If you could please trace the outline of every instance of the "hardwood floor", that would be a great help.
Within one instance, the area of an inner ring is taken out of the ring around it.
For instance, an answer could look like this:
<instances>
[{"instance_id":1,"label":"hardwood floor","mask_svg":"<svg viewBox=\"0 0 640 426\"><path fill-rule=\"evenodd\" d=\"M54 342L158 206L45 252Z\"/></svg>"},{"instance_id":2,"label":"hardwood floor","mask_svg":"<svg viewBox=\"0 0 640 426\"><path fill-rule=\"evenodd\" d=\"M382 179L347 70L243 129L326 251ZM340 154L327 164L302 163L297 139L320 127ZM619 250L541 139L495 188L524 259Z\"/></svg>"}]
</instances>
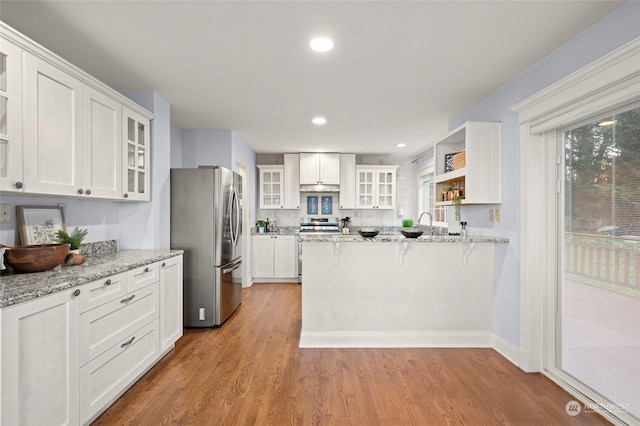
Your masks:
<instances>
[{"instance_id":1,"label":"hardwood floor","mask_svg":"<svg viewBox=\"0 0 640 426\"><path fill-rule=\"evenodd\" d=\"M602 417L592 412L570 417L564 408L573 398L541 374L526 374L491 349L299 349L301 287L297 284L255 284L245 290L241 307L221 329L187 329L175 348L96 421L94 425L148 425L171 424L218 425L482 425L505 424L529 425L608 424Z\"/></svg>"}]
</instances>

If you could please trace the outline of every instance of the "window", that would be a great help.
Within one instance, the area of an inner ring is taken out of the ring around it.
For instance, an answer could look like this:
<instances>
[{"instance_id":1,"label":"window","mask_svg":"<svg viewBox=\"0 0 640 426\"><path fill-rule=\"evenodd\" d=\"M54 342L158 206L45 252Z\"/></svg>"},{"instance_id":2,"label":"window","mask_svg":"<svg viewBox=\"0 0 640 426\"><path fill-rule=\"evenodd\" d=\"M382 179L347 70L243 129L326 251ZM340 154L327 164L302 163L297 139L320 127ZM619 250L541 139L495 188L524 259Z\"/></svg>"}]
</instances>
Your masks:
<instances>
[{"instance_id":1,"label":"window","mask_svg":"<svg viewBox=\"0 0 640 426\"><path fill-rule=\"evenodd\" d=\"M435 176L435 172L434 157L430 156L427 160L417 171L418 181L418 215L424 212L428 212L433 216L433 225L446 226L446 206L436 206L436 188L434 180ZM424 218L423 220L423 224L427 223Z\"/></svg>"}]
</instances>

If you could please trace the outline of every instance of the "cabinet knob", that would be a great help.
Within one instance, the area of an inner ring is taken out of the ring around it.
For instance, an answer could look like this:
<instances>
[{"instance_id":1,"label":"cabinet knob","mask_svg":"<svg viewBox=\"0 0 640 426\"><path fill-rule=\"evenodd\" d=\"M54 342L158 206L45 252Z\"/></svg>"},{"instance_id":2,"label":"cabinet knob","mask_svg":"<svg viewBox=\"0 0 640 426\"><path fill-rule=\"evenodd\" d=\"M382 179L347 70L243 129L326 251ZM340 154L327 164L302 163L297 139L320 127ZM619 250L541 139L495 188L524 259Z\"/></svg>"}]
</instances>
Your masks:
<instances>
[{"instance_id":1,"label":"cabinet knob","mask_svg":"<svg viewBox=\"0 0 640 426\"><path fill-rule=\"evenodd\" d=\"M78 189L78 194L83 194L84 193L83 189Z\"/></svg>"},{"instance_id":2,"label":"cabinet knob","mask_svg":"<svg viewBox=\"0 0 640 426\"><path fill-rule=\"evenodd\" d=\"M86 190L86 195L90 195L91 194L91 190L89 189Z\"/></svg>"},{"instance_id":3,"label":"cabinet knob","mask_svg":"<svg viewBox=\"0 0 640 426\"><path fill-rule=\"evenodd\" d=\"M149 272L149 267L145 267L144 272L147 273Z\"/></svg>"},{"instance_id":4,"label":"cabinet knob","mask_svg":"<svg viewBox=\"0 0 640 426\"><path fill-rule=\"evenodd\" d=\"M73 297L74 296L76 297L80 295L81 291L80 289L76 289L73 293Z\"/></svg>"},{"instance_id":5,"label":"cabinet knob","mask_svg":"<svg viewBox=\"0 0 640 426\"><path fill-rule=\"evenodd\" d=\"M22 189L23 187L24 186L22 182L17 182L16 181L15 186L18 189Z\"/></svg>"},{"instance_id":6,"label":"cabinet knob","mask_svg":"<svg viewBox=\"0 0 640 426\"><path fill-rule=\"evenodd\" d=\"M164 261L161 266L164 267L166 266L166 264Z\"/></svg>"},{"instance_id":7,"label":"cabinet knob","mask_svg":"<svg viewBox=\"0 0 640 426\"><path fill-rule=\"evenodd\" d=\"M128 193L126 193L122 196L125 198L128 198L129 194L128 196Z\"/></svg>"},{"instance_id":8,"label":"cabinet knob","mask_svg":"<svg viewBox=\"0 0 640 426\"><path fill-rule=\"evenodd\" d=\"M112 284L112 283L111 279L107 279L105 282L105 285L108 286Z\"/></svg>"}]
</instances>

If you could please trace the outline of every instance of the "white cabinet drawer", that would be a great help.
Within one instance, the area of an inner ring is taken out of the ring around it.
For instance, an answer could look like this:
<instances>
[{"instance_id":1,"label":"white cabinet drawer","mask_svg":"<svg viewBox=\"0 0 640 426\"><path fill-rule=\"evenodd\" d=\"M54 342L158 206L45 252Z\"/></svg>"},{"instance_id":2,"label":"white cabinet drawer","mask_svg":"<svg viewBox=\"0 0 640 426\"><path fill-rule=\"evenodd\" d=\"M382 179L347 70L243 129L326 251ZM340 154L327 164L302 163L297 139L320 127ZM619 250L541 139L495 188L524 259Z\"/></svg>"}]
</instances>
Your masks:
<instances>
[{"instance_id":1,"label":"white cabinet drawer","mask_svg":"<svg viewBox=\"0 0 640 426\"><path fill-rule=\"evenodd\" d=\"M159 281L159 263L155 263L144 266L128 271L129 281L128 283L129 287L129 291L134 291L154 282Z\"/></svg>"},{"instance_id":2,"label":"white cabinet drawer","mask_svg":"<svg viewBox=\"0 0 640 426\"><path fill-rule=\"evenodd\" d=\"M80 303L80 312L84 312L111 301L124 296L128 291L127 280L128 276L126 272L111 276L86 284L81 287L81 293L79 297Z\"/></svg>"},{"instance_id":3,"label":"white cabinet drawer","mask_svg":"<svg viewBox=\"0 0 640 426\"><path fill-rule=\"evenodd\" d=\"M122 297L83 313L80 317L80 365L83 365L102 353L122 339L153 319L158 318L159 314L159 294L158 283L127 294Z\"/></svg>"},{"instance_id":4,"label":"white cabinet drawer","mask_svg":"<svg viewBox=\"0 0 640 426\"><path fill-rule=\"evenodd\" d=\"M159 355L159 327L157 318L135 332L126 336L101 355L84 366L80 370L80 423L85 424L110 404L112 400L133 383L137 377L156 361Z\"/></svg>"}]
</instances>

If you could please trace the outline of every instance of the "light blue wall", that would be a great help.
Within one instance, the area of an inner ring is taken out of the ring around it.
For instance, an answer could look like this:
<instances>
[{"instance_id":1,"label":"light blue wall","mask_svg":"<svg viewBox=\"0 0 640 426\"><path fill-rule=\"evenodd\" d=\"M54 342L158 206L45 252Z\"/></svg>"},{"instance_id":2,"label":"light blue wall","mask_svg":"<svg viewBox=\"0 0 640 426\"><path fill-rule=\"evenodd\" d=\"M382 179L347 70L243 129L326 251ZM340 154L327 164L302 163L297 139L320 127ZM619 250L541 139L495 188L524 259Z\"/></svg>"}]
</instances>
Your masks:
<instances>
[{"instance_id":1,"label":"light blue wall","mask_svg":"<svg viewBox=\"0 0 640 426\"><path fill-rule=\"evenodd\" d=\"M464 206L462 213L463 219L469 222L471 228L477 228L477 232L483 232L510 238L510 243L505 246L498 246L496 254L496 269L494 331L514 345L519 345L520 339L520 242L519 227L520 208L519 125L518 116L510 110L512 106L562 78L576 71L613 50L640 36L640 1L629 1L621 6L486 98L449 122L450 130L467 121L502 121L502 142L503 203L498 206ZM497 207L502 208L502 223L488 222L488 209Z\"/></svg>"},{"instance_id":2,"label":"light blue wall","mask_svg":"<svg viewBox=\"0 0 640 426\"><path fill-rule=\"evenodd\" d=\"M249 223L254 224L257 218L258 193L257 155L239 136L236 132L232 132L232 164L236 170L238 163L245 167L248 173L248 178L249 182L245 182L245 185L248 185L248 193L253 195L250 203L249 216Z\"/></svg>"},{"instance_id":3,"label":"light blue wall","mask_svg":"<svg viewBox=\"0 0 640 426\"><path fill-rule=\"evenodd\" d=\"M232 157L232 131L228 130L183 130L182 135L182 142L183 146L182 157L182 163L184 168L194 168L203 165L218 165L233 170Z\"/></svg>"},{"instance_id":4,"label":"light blue wall","mask_svg":"<svg viewBox=\"0 0 640 426\"><path fill-rule=\"evenodd\" d=\"M182 130L176 126L172 122L170 136L171 142L170 153L171 151L170 168L183 168L183 156L182 152L183 152Z\"/></svg>"}]
</instances>

